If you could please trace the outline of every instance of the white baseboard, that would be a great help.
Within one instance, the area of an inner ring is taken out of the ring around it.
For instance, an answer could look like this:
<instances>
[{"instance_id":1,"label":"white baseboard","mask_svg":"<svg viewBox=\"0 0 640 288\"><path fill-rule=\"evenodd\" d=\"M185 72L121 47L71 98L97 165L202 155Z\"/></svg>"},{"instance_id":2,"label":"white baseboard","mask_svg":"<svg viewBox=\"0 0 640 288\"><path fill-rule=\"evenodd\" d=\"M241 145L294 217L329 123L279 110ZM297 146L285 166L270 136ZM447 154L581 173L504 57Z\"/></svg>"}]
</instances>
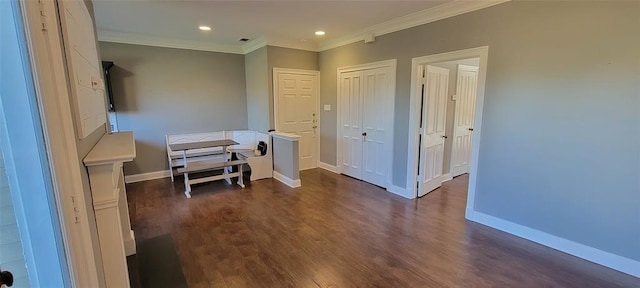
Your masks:
<instances>
[{"instance_id":1,"label":"white baseboard","mask_svg":"<svg viewBox=\"0 0 640 288\"><path fill-rule=\"evenodd\" d=\"M301 187L301 181L300 179L294 180L285 176L285 175L279 173L275 171L273 173L273 177L277 180L285 184L290 187L294 188Z\"/></svg>"},{"instance_id":2,"label":"white baseboard","mask_svg":"<svg viewBox=\"0 0 640 288\"><path fill-rule=\"evenodd\" d=\"M323 162L318 162L318 168L319 168L338 174L340 174L340 170L338 166L331 165Z\"/></svg>"},{"instance_id":3,"label":"white baseboard","mask_svg":"<svg viewBox=\"0 0 640 288\"><path fill-rule=\"evenodd\" d=\"M630 259L575 242L534 229L518 224L494 217L480 212L475 211L468 214L467 219L482 224L514 235L529 240L586 260L611 268L636 277L640 277L640 261Z\"/></svg>"},{"instance_id":4,"label":"white baseboard","mask_svg":"<svg viewBox=\"0 0 640 288\"><path fill-rule=\"evenodd\" d=\"M442 182L446 182L452 180L453 178L451 173L446 173L448 174L444 174L441 176Z\"/></svg>"},{"instance_id":5,"label":"white baseboard","mask_svg":"<svg viewBox=\"0 0 640 288\"><path fill-rule=\"evenodd\" d=\"M389 192L400 196L409 199L411 199L416 198L409 195L407 189L399 187L400 186L390 185L385 189Z\"/></svg>"},{"instance_id":6,"label":"white baseboard","mask_svg":"<svg viewBox=\"0 0 640 288\"><path fill-rule=\"evenodd\" d=\"M157 171L153 172L145 173L130 175L125 175L125 183L132 183L150 180L164 178L172 176L170 174L170 170L160 170L162 171Z\"/></svg>"}]
</instances>

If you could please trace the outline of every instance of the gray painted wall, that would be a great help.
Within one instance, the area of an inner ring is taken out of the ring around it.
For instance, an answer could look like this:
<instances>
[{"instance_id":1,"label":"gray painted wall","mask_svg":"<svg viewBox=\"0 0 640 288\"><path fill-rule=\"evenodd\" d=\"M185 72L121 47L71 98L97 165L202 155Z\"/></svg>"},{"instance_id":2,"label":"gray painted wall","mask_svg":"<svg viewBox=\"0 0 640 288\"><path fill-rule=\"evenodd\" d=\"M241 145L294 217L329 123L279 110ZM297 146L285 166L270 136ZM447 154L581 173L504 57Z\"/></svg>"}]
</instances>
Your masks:
<instances>
[{"instance_id":1,"label":"gray painted wall","mask_svg":"<svg viewBox=\"0 0 640 288\"><path fill-rule=\"evenodd\" d=\"M244 55L165 48L146 46L100 42L102 60L115 62L115 66L111 71L114 99L119 128L123 131L133 131L136 139L137 157L132 163L125 163L125 174L129 175L164 170L168 169L166 150L165 135L170 134L247 129L247 102Z\"/></svg>"},{"instance_id":2,"label":"gray painted wall","mask_svg":"<svg viewBox=\"0 0 640 288\"><path fill-rule=\"evenodd\" d=\"M480 212L635 260L640 260L640 127L640 36L640 2L550 2L516 1L381 36L372 44L356 43L320 53L321 81L321 104L336 105L336 68L394 58L398 60L396 97L393 183L405 188L410 87L411 58L488 45L489 53L475 209ZM335 165L336 119L335 110L322 113L321 161Z\"/></svg>"},{"instance_id":3,"label":"gray painted wall","mask_svg":"<svg viewBox=\"0 0 640 288\"><path fill-rule=\"evenodd\" d=\"M263 132L267 132L270 128L270 118L272 113L270 109L269 77L269 72L267 54L267 48L266 46L245 55L245 67L246 79L247 101L248 129Z\"/></svg>"},{"instance_id":4,"label":"gray painted wall","mask_svg":"<svg viewBox=\"0 0 640 288\"><path fill-rule=\"evenodd\" d=\"M273 89L273 68L283 68L319 71L318 53L309 51L271 46L267 46L268 50L267 57L268 55L268 74L269 108L270 129L275 129L275 121L273 113L274 102Z\"/></svg>"},{"instance_id":5,"label":"gray painted wall","mask_svg":"<svg viewBox=\"0 0 640 288\"><path fill-rule=\"evenodd\" d=\"M318 53L309 51L271 46L266 46L245 55L245 64L246 76L248 125L249 129L264 132L275 128L273 109L274 105L273 96L273 68L284 68L310 70L319 71Z\"/></svg>"}]
</instances>

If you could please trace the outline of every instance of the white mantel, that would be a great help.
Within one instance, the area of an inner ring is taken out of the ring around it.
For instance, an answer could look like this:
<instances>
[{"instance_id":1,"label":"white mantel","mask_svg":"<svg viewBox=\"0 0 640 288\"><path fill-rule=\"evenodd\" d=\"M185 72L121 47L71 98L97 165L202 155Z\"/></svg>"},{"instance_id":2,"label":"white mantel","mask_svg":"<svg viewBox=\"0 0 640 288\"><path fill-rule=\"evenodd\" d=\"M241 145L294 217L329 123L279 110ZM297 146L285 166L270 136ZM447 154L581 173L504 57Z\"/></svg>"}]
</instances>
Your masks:
<instances>
[{"instance_id":1,"label":"white mantel","mask_svg":"<svg viewBox=\"0 0 640 288\"><path fill-rule=\"evenodd\" d=\"M136 157L134 136L132 132L120 132L116 133L105 134L83 160L88 169L99 240L102 257L102 261L107 287L129 287L129 279L126 256L136 254L135 238L134 233L131 229L124 178L122 167L123 163L131 161Z\"/></svg>"}]
</instances>

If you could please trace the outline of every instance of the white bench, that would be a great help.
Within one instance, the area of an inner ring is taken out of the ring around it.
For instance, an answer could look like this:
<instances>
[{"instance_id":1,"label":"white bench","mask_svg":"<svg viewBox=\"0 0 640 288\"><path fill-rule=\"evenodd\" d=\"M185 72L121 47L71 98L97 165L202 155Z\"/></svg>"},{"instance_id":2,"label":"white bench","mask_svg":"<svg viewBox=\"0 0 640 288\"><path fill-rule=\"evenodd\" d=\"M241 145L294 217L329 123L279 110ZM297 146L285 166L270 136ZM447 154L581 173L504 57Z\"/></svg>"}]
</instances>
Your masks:
<instances>
[{"instance_id":1,"label":"white bench","mask_svg":"<svg viewBox=\"0 0 640 288\"><path fill-rule=\"evenodd\" d=\"M176 169L179 173L183 173L185 186L185 194L187 198L191 198L191 185L213 181L218 180L226 180L231 186L231 177L238 177L238 181L237 184L243 188L245 188L243 180L243 171L242 166L248 162L240 160L225 161L221 162L213 160L202 160L204 161L188 162L186 167ZM189 177L189 173L193 173L217 170L218 169L224 169L223 175L216 175L203 177L191 178ZM229 168L237 166L237 172L228 172Z\"/></svg>"},{"instance_id":2,"label":"white bench","mask_svg":"<svg viewBox=\"0 0 640 288\"><path fill-rule=\"evenodd\" d=\"M234 131L225 131L184 134L171 134L166 135L166 147L169 166L172 181L174 181L174 176L184 173L177 169L184 166L183 156L181 151L172 151L169 145L171 144L201 142L217 140L230 139L240 143L237 145L229 146L227 151L236 152L238 159L246 161L251 171L251 181L273 177L273 163L271 142L271 136L265 133L258 132L247 130L238 130ZM188 163L210 160L220 162L225 161L223 151L219 146L214 148L205 148L188 150L186 155ZM267 153L264 155L256 155L254 151L261 140L267 143ZM191 164L187 166L191 169Z\"/></svg>"}]
</instances>

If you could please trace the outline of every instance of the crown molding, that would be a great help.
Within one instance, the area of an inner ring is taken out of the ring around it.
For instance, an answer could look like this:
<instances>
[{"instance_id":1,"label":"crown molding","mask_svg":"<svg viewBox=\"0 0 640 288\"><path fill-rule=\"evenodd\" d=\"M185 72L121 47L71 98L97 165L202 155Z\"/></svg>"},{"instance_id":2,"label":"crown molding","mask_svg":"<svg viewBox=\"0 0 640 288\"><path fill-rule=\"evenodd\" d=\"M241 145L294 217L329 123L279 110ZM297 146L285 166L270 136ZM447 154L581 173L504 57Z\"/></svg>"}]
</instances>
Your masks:
<instances>
[{"instance_id":1,"label":"crown molding","mask_svg":"<svg viewBox=\"0 0 640 288\"><path fill-rule=\"evenodd\" d=\"M471 1L466 0L456 0L450 2L394 19L368 27L364 28L333 40L327 40L320 43L319 47L319 51L327 50L364 40L365 35L372 34L375 36L379 36L390 33L433 22L447 18L478 10L500 4L510 1L510 0Z\"/></svg>"},{"instance_id":2,"label":"crown molding","mask_svg":"<svg viewBox=\"0 0 640 288\"><path fill-rule=\"evenodd\" d=\"M312 43L299 43L285 39L273 39L263 36L254 39L240 46L216 44L204 41L179 39L153 36L134 33L119 32L106 30L98 30L98 41L161 47L239 54L247 54L266 46L273 46L317 52L331 49L364 40L365 35L379 36L448 18L500 4L511 0L490 0L484 1L455 0L437 6L362 29L333 40L325 40L316 45Z\"/></svg>"},{"instance_id":3,"label":"crown molding","mask_svg":"<svg viewBox=\"0 0 640 288\"><path fill-rule=\"evenodd\" d=\"M238 54L245 54L240 46L222 45L203 41L191 40L186 40L171 38L160 37L134 33L129 33L104 30L98 30L97 32L99 41L117 43L141 45L170 48L186 49L195 50L215 52Z\"/></svg>"},{"instance_id":4,"label":"crown molding","mask_svg":"<svg viewBox=\"0 0 640 288\"><path fill-rule=\"evenodd\" d=\"M274 46L293 49L310 51L315 52L320 52L314 42L304 42L298 43L294 41L289 41L286 39L277 39L269 38L262 36L251 40L241 47L245 55L266 46Z\"/></svg>"},{"instance_id":5,"label":"crown molding","mask_svg":"<svg viewBox=\"0 0 640 288\"><path fill-rule=\"evenodd\" d=\"M262 36L251 40L243 45L242 46L242 50L244 54L248 54L263 47L268 45L266 38Z\"/></svg>"}]
</instances>

